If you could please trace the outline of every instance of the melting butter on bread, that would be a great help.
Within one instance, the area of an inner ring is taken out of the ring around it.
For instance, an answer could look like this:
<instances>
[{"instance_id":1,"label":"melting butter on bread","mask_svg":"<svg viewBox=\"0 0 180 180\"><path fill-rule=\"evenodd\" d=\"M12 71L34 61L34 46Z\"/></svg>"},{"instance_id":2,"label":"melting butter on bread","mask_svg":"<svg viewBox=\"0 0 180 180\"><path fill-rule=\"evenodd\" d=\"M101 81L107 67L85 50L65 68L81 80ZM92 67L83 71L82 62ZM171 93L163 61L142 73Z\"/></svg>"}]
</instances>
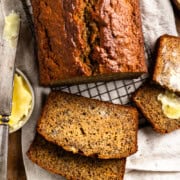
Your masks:
<instances>
[{"instance_id":1,"label":"melting butter on bread","mask_svg":"<svg viewBox=\"0 0 180 180\"><path fill-rule=\"evenodd\" d=\"M157 56L155 68L153 76L153 80L158 84L171 91L175 92L180 93L180 37L177 37L168 35L164 35L160 37L159 42L159 46L157 50Z\"/></svg>"},{"instance_id":2,"label":"melting butter on bread","mask_svg":"<svg viewBox=\"0 0 180 180\"><path fill-rule=\"evenodd\" d=\"M165 89L162 88L158 86L152 85L144 85L137 90L133 96L133 100L137 106L141 111L146 118L151 124L153 126L154 130L160 133L168 133L175 130L180 128L180 118L176 119L172 119L167 117L164 113L163 111L162 104L158 99L158 96L161 94L165 94Z\"/></svg>"}]
</instances>

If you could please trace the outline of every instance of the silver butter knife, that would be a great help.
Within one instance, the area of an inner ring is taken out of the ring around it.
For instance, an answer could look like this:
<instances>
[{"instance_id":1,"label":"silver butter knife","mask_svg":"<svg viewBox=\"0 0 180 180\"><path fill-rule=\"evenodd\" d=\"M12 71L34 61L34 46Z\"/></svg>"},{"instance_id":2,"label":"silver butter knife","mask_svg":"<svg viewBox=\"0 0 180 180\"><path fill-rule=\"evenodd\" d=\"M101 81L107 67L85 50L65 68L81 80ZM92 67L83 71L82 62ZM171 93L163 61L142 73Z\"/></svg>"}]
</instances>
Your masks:
<instances>
[{"instance_id":1,"label":"silver butter knife","mask_svg":"<svg viewBox=\"0 0 180 180\"><path fill-rule=\"evenodd\" d=\"M8 147L9 125L8 127L9 116L11 115L12 107L12 101L13 83L15 64L15 60L18 41L19 31L20 26L16 29L17 33L17 37L13 37L13 43L10 42L8 38L4 36L5 21L5 17L9 16L11 14L15 7L15 5L12 0L1 0L0 3L1 12L1 16L4 17L2 21L2 18L0 24L4 24L0 27L0 116L1 114L0 123L0 179L2 180L6 180L7 178L7 169ZM13 28L14 24L9 26L10 29Z\"/></svg>"}]
</instances>

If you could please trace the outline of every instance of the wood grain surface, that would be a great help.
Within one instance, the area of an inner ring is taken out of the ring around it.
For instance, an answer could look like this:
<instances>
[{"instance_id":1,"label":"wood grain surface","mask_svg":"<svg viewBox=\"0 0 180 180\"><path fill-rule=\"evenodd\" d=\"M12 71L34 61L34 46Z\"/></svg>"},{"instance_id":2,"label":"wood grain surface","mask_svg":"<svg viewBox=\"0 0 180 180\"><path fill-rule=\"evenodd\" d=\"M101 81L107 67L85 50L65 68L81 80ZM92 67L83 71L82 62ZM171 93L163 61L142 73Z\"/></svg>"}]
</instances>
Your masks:
<instances>
[{"instance_id":1,"label":"wood grain surface","mask_svg":"<svg viewBox=\"0 0 180 180\"><path fill-rule=\"evenodd\" d=\"M21 130L18 131L14 133L10 134L9 138L9 142L8 163L8 180L26 180L25 170L24 168L22 156L21 143Z\"/></svg>"}]
</instances>

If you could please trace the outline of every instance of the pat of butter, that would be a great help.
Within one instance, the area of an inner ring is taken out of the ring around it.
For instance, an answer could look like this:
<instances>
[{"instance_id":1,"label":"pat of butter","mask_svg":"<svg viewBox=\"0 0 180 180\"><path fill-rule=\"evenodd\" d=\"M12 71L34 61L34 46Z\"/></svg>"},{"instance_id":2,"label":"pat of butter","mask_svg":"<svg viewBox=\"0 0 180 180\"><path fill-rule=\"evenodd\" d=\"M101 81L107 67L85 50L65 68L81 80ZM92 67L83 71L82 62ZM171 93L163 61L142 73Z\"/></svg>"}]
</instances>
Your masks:
<instances>
[{"instance_id":1,"label":"pat of butter","mask_svg":"<svg viewBox=\"0 0 180 180\"><path fill-rule=\"evenodd\" d=\"M71 152L72 151L73 153L77 153L79 151L74 147L73 146L69 148Z\"/></svg>"},{"instance_id":2,"label":"pat of butter","mask_svg":"<svg viewBox=\"0 0 180 180\"><path fill-rule=\"evenodd\" d=\"M12 106L12 111L9 122L10 128L11 130L15 129L20 126L21 126L21 122L23 119L23 118L27 116L32 104L32 95L29 88L28 87L24 79L19 75L15 74L14 79L13 97Z\"/></svg>"},{"instance_id":3,"label":"pat of butter","mask_svg":"<svg viewBox=\"0 0 180 180\"><path fill-rule=\"evenodd\" d=\"M9 42L12 47L14 47L16 45L17 39L19 33L20 23L20 18L19 14L18 14L14 12L11 13L7 16L5 18L5 23L3 35L5 40Z\"/></svg>"},{"instance_id":4,"label":"pat of butter","mask_svg":"<svg viewBox=\"0 0 180 180\"><path fill-rule=\"evenodd\" d=\"M179 119L180 117L180 97L179 97L173 93L171 93L167 91L163 94L159 94L158 96L158 100L161 102L162 106L162 109L165 116L171 119Z\"/></svg>"}]
</instances>

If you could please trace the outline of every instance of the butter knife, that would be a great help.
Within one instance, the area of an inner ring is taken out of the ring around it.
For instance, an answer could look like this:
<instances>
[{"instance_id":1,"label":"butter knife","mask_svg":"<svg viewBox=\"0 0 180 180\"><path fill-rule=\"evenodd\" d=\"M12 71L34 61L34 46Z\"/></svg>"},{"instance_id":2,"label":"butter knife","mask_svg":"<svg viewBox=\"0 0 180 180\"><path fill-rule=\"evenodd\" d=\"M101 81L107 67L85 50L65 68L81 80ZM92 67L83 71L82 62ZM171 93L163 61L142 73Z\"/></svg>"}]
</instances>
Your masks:
<instances>
[{"instance_id":1,"label":"butter knife","mask_svg":"<svg viewBox=\"0 0 180 180\"><path fill-rule=\"evenodd\" d=\"M0 116L1 114L0 123L0 179L2 180L6 180L7 178L7 168L8 148L8 144L9 128L8 123L10 114L11 116L12 106L12 101L13 83L15 64L15 60L18 41L18 36L13 38L13 45L6 39L3 36L4 30L4 26L3 29L1 27L0 34L1 38L0 39L0 45L1 43L0 50L0 55L1 53L0 60ZM11 7L6 4L11 2L6 0L1 0L0 3L4 19L7 16L11 13L12 13L13 7L9 8ZM19 34L19 27L17 33ZM11 5L12 6L13 2ZM5 26L5 21L4 24Z\"/></svg>"}]
</instances>

